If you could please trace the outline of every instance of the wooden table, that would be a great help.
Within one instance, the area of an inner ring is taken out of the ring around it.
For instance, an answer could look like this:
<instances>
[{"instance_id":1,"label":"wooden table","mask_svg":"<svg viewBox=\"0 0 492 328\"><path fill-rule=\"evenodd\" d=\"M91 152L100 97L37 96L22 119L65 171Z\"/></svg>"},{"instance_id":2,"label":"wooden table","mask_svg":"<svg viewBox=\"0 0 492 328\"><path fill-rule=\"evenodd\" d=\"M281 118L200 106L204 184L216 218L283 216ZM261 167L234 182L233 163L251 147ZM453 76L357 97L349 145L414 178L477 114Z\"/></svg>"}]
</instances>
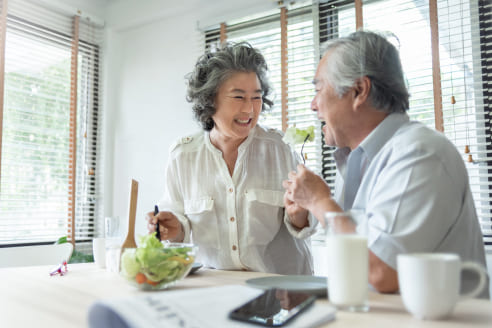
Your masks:
<instances>
[{"instance_id":1,"label":"wooden table","mask_svg":"<svg viewBox=\"0 0 492 328\"><path fill-rule=\"evenodd\" d=\"M70 264L68 273L63 276L49 276L48 272L50 268L46 266L10 268L0 269L0 328L32 327L48 327L53 328L76 327L87 327L87 310L94 301L103 298L138 295L145 293L131 286L115 273L109 273L90 262L89 264ZM370 292L370 313L353 313L338 311L335 320L323 326L332 328L343 327L400 327L427 327L431 328L446 327L492 327L492 301L473 299L458 303L451 318L440 321L419 321L406 312L399 295L385 295ZM244 284L247 279L269 275L264 273L202 269L195 274L187 277L171 290L207 287L232 284ZM325 298L318 302L328 302Z\"/></svg>"}]
</instances>

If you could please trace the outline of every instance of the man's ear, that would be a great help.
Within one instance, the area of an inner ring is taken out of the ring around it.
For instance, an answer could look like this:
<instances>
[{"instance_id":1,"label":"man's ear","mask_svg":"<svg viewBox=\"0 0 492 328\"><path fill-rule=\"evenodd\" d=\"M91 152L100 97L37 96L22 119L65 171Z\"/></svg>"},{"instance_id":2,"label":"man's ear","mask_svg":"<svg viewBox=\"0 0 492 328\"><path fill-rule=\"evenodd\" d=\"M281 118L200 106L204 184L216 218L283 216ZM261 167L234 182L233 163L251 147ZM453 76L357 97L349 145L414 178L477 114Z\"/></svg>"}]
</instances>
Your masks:
<instances>
[{"instance_id":1,"label":"man's ear","mask_svg":"<svg viewBox=\"0 0 492 328\"><path fill-rule=\"evenodd\" d=\"M363 76L355 81L353 90L354 90L353 96L354 98L353 106L355 111L356 111L361 108L361 106L365 104L368 100L369 95L371 87L371 81L369 77L365 76Z\"/></svg>"}]
</instances>

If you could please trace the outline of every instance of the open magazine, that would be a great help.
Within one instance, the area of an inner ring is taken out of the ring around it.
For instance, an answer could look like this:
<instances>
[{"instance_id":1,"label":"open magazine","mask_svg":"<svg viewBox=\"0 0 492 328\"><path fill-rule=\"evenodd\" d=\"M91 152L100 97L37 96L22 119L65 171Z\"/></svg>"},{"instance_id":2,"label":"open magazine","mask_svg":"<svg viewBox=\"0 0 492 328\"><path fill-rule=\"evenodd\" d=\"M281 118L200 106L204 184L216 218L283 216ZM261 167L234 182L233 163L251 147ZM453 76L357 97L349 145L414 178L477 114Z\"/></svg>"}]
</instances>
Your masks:
<instances>
[{"instance_id":1,"label":"open magazine","mask_svg":"<svg viewBox=\"0 0 492 328\"><path fill-rule=\"evenodd\" d=\"M124 327L132 328L143 327L178 327L183 328L252 327L250 324L232 320L228 318L228 312L261 294L262 290L246 286L236 285L172 291L152 292L136 297L121 298L100 300L94 303L89 309L88 315L89 327L93 328ZM327 304L322 304L315 302L312 306L288 323L286 327L315 327L334 319L336 310Z\"/></svg>"}]
</instances>

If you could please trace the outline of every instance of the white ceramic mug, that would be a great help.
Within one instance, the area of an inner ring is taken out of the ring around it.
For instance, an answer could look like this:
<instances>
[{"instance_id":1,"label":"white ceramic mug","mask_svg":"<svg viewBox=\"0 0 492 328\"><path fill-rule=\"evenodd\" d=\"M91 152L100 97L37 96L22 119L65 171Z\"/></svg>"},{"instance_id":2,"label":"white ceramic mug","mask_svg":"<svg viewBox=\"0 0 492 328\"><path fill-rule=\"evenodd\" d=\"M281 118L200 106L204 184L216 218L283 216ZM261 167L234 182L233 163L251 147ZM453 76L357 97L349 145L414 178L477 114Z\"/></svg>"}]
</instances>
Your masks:
<instances>
[{"instance_id":1,"label":"white ceramic mug","mask_svg":"<svg viewBox=\"0 0 492 328\"><path fill-rule=\"evenodd\" d=\"M327 257L328 289L328 300L341 310L356 312L365 312L369 310L368 301L368 273L369 267L367 237L354 233L344 233L329 225L333 222L341 218L353 221L349 213L343 212L325 212Z\"/></svg>"},{"instance_id":2,"label":"white ceramic mug","mask_svg":"<svg viewBox=\"0 0 492 328\"><path fill-rule=\"evenodd\" d=\"M106 264L105 253L106 255L106 244L105 246L106 239L104 238L99 237L93 239L93 252L94 262L101 268L105 268Z\"/></svg>"},{"instance_id":3,"label":"white ceramic mug","mask_svg":"<svg viewBox=\"0 0 492 328\"><path fill-rule=\"evenodd\" d=\"M456 303L461 300L474 297L481 293L486 285L487 274L482 265L472 262L462 262L457 254L447 253L416 253L412 254L401 254L397 256L397 267L400 292L406 309L416 317L420 319L440 319L449 316L452 312ZM475 272L479 277L478 283L473 290L464 294L460 294L461 282L461 274L462 270L470 270Z\"/></svg>"}]
</instances>

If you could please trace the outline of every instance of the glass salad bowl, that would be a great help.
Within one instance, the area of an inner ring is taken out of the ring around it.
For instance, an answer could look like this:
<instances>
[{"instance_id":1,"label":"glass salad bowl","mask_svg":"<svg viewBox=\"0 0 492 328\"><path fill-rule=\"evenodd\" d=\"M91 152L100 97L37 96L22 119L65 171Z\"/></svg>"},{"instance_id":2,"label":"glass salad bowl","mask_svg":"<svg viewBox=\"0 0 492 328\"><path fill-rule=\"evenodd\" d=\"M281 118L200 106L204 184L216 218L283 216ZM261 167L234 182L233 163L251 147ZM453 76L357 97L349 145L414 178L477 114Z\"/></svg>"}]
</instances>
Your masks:
<instances>
[{"instance_id":1,"label":"glass salad bowl","mask_svg":"<svg viewBox=\"0 0 492 328\"><path fill-rule=\"evenodd\" d=\"M122 253L120 263L120 275L134 286L144 290L160 290L168 288L174 285L180 280L187 276L193 265L198 247L192 244L182 243L161 243L152 234L141 238L143 239L152 236L155 241L140 243L138 248L125 248Z\"/></svg>"}]
</instances>

